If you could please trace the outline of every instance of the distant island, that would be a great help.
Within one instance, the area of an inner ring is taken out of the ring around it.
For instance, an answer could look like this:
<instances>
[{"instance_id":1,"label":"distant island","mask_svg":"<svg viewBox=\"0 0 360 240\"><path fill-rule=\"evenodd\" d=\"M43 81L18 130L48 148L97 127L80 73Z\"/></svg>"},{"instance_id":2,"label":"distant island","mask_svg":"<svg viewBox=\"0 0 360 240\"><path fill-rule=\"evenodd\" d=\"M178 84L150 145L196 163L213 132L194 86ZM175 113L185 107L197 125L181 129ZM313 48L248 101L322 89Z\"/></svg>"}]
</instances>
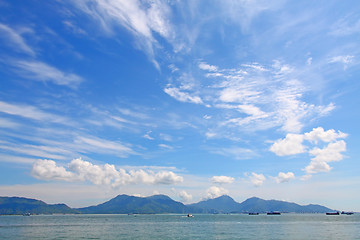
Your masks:
<instances>
[{"instance_id":1,"label":"distant island","mask_svg":"<svg viewBox=\"0 0 360 240\"><path fill-rule=\"evenodd\" d=\"M156 195L148 197L140 197L125 195L120 195L108 201L98 205L81 208L71 208L64 204L48 204L42 201L34 199L18 197L0 197L0 215L14 215L37 214L151 214L174 213L208 213L212 214L243 213L265 213L269 212L314 213L321 213L332 212L335 211L324 206L311 204L305 206L290 202L275 200L265 200L255 197L250 198L240 203L237 202L229 196L225 195L212 199L201 201L197 203L186 205L180 202L176 201L165 195Z\"/></svg>"}]
</instances>

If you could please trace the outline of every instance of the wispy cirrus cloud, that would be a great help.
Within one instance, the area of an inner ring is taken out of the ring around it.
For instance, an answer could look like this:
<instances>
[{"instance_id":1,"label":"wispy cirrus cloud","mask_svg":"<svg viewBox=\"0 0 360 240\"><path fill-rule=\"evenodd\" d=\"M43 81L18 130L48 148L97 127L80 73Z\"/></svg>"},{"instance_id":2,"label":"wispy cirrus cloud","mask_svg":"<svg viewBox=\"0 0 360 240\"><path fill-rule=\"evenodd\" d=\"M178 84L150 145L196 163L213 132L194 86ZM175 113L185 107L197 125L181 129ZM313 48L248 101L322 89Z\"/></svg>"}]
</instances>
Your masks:
<instances>
[{"instance_id":1,"label":"wispy cirrus cloud","mask_svg":"<svg viewBox=\"0 0 360 240\"><path fill-rule=\"evenodd\" d=\"M239 67L230 69L221 69L220 67L202 62L198 66L204 74L195 79L190 77L184 78L187 74L182 74L176 81L172 81L171 87L166 87L164 91L177 100L183 102L202 104L208 107L217 109L218 117L214 116L207 122L217 124L217 126L213 126L210 132L215 136L217 131L228 128L235 128L246 131L250 131L265 130L271 128L278 127L285 132L299 132L304 126L304 121L326 115L335 108L333 103L317 106L304 100L303 95L309 90L301 80L296 68L287 64L284 64L279 61L274 61L272 65L268 65L264 66L255 62L253 63L243 64Z\"/></svg>"},{"instance_id":2,"label":"wispy cirrus cloud","mask_svg":"<svg viewBox=\"0 0 360 240\"><path fill-rule=\"evenodd\" d=\"M6 113L6 114L18 116L34 120L41 121L49 121L55 123L61 123L67 125L71 124L72 121L71 121L65 117L59 115L46 112L38 108L38 107L25 104L19 104L11 103L0 101L0 112Z\"/></svg>"},{"instance_id":3,"label":"wispy cirrus cloud","mask_svg":"<svg viewBox=\"0 0 360 240\"><path fill-rule=\"evenodd\" d=\"M62 166L58 166L56 162L52 160L47 160L45 159L36 161L33 165L31 173L33 177L41 180L54 181L66 181L70 182L79 181L88 181L96 185L108 186L116 188L125 185L133 184L170 185L183 182L183 177L179 176L171 171L163 171L155 172L148 170L131 170L127 172L126 170L120 168L116 168L115 165L108 164L100 165L96 165L81 159L75 159L70 162L67 169Z\"/></svg>"},{"instance_id":4,"label":"wispy cirrus cloud","mask_svg":"<svg viewBox=\"0 0 360 240\"><path fill-rule=\"evenodd\" d=\"M121 1L98 0L93 1L87 0L85 1L78 1L74 2L78 8L98 22L105 31L112 36L116 35L116 29L120 26L126 29L135 37L137 46L144 51L155 65L158 69L160 67L155 59L155 49L158 43L154 33L171 43L175 41L175 33L170 24L170 9L166 2L161 0L141 2L137 0L133 1L119 0Z\"/></svg>"},{"instance_id":5,"label":"wispy cirrus cloud","mask_svg":"<svg viewBox=\"0 0 360 240\"><path fill-rule=\"evenodd\" d=\"M79 151L90 152L108 154L112 154L121 157L126 157L130 155L139 154L130 147L125 145L119 142L112 141L92 136L77 136L74 140L74 141L77 145Z\"/></svg>"},{"instance_id":6,"label":"wispy cirrus cloud","mask_svg":"<svg viewBox=\"0 0 360 240\"><path fill-rule=\"evenodd\" d=\"M25 53L31 56L35 56L36 52L27 44L25 39L23 38L22 34L30 31L31 32L32 30L27 28L23 28L16 30L12 28L7 25L0 23L0 39L3 39L4 43L9 46L15 51L23 53Z\"/></svg>"},{"instance_id":7,"label":"wispy cirrus cloud","mask_svg":"<svg viewBox=\"0 0 360 240\"><path fill-rule=\"evenodd\" d=\"M174 87L168 87L164 89L165 94L166 93L177 100L183 102L188 102L197 104L201 104L203 103L202 99L198 96L193 96L188 92L182 91L181 89Z\"/></svg>"},{"instance_id":8,"label":"wispy cirrus cloud","mask_svg":"<svg viewBox=\"0 0 360 240\"><path fill-rule=\"evenodd\" d=\"M330 35L342 36L345 36L355 34L360 32L360 22L359 18L358 13L356 14L349 14L346 16L337 20L331 27Z\"/></svg>"},{"instance_id":9,"label":"wispy cirrus cloud","mask_svg":"<svg viewBox=\"0 0 360 240\"><path fill-rule=\"evenodd\" d=\"M55 67L43 62L39 61L32 60L28 61L24 60L18 60L10 62L10 63L14 70L23 77L26 78L37 81L51 82L57 85L62 85L67 86L71 88L76 88L83 80L83 78L75 74L62 71Z\"/></svg>"},{"instance_id":10,"label":"wispy cirrus cloud","mask_svg":"<svg viewBox=\"0 0 360 240\"><path fill-rule=\"evenodd\" d=\"M233 146L234 147L221 147L223 148L217 147L211 147L211 149L209 151L214 154L222 155L223 156L230 157L237 160L249 159L253 157L257 156L257 155L253 150L245 148Z\"/></svg>"}]
</instances>

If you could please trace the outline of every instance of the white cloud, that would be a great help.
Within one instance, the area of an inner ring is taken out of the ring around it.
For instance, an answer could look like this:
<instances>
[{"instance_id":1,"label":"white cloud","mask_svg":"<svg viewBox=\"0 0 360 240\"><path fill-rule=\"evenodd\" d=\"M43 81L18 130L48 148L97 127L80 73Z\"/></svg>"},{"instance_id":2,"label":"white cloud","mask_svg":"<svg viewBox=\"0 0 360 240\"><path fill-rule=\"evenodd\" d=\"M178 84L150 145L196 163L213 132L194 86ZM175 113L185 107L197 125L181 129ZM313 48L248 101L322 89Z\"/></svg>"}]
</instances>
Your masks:
<instances>
[{"instance_id":1,"label":"white cloud","mask_svg":"<svg viewBox=\"0 0 360 240\"><path fill-rule=\"evenodd\" d=\"M25 53L29 55L34 56L36 55L35 51L30 47L27 44L23 37L22 37L20 32L13 29L8 26L1 23L0 24L0 39L3 38L5 39L5 44L6 44L12 47L15 51L19 51Z\"/></svg>"},{"instance_id":2,"label":"white cloud","mask_svg":"<svg viewBox=\"0 0 360 240\"><path fill-rule=\"evenodd\" d=\"M78 8L95 19L107 33L113 36L117 26L121 26L127 29L135 37L137 46L145 51L156 67L159 67L154 56L154 48L157 44L156 38L154 37L153 32L158 34L176 47L175 34L170 24L170 9L164 1L157 0L144 2L136 0L131 1L123 0L116 1L104 0L98 0L92 1L87 0L83 1L76 1L75 3Z\"/></svg>"},{"instance_id":3,"label":"white cloud","mask_svg":"<svg viewBox=\"0 0 360 240\"><path fill-rule=\"evenodd\" d=\"M261 92L256 90L253 90L242 86L236 87L237 86L232 86L226 88L220 92L220 95L219 99L224 102L231 103L236 103L247 102L250 100L254 100L260 96Z\"/></svg>"},{"instance_id":4,"label":"white cloud","mask_svg":"<svg viewBox=\"0 0 360 240\"><path fill-rule=\"evenodd\" d=\"M76 34L83 35L88 35L87 32L82 29L74 24L70 21L66 20L68 21L63 21L63 24L71 31Z\"/></svg>"},{"instance_id":5,"label":"white cloud","mask_svg":"<svg viewBox=\"0 0 360 240\"><path fill-rule=\"evenodd\" d=\"M332 167L331 167L325 162L323 162L311 161L309 165L304 168L305 172L309 174L312 174L320 172L327 172L331 171Z\"/></svg>"},{"instance_id":6,"label":"white cloud","mask_svg":"<svg viewBox=\"0 0 360 240\"><path fill-rule=\"evenodd\" d=\"M95 137L91 136L77 136L74 141L77 145L79 151L93 152L109 154L113 154L118 156L121 157L126 157L129 155L139 154L134 151L134 150L127 146L121 143Z\"/></svg>"},{"instance_id":7,"label":"white cloud","mask_svg":"<svg viewBox=\"0 0 360 240\"><path fill-rule=\"evenodd\" d=\"M217 184L228 184L233 183L235 179L233 177L223 176L214 176L211 178L211 182Z\"/></svg>"},{"instance_id":8,"label":"white cloud","mask_svg":"<svg viewBox=\"0 0 360 240\"><path fill-rule=\"evenodd\" d=\"M183 92L183 88L169 88L167 93L176 99L185 102L200 103L200 98L198 102L189 100L189 96L201 96L202 101L206 100L209 107L214 106L221 109L225 114L226 118L217 125L222 128L235 128L250 131L264 130L275 127L279 127L285 132L296 133L300 132L304 125L304 121L314 118L325 115L334 109L334 104L319 106L303 101L303 96L309 89L300 78L301 74L301 70L287 64L284 64L279 61L274 61L274 65L264 66L258 63L242 64L241 67L233 69L222 69L202 62L200 66L203 70L207 70L211 75L205 75L206 79L203 84L196 79L189 83L189 78L178 77L177 81L179 86L192 84L192 87Z\"/></svg>"},{"instance_id":9,"label":"white cloud","mask_svg":"<svg viewBox=\"0 0 360 240\"><path fill-rule=\"evenodd\" d=\"M55 161L51 160L47 160L43 159L45 160L39 160L34 163L31 172L32 176L38 179L47 180L53 180L70 181L74 181L76 176L72 172L68 172L64 167L58 166L57 166Z\"/></svg>"},{"instance_id":10,"label":"white cloud","mask_svg":"<svg viewBox=\"0 0 360 240\"><path fill-rule=\"evenodd\" d=\"M96 165L81 159L73 159L68 166L68 170L61 166L57 166L56 162L52 160L39 160L34 163L32 170L32 176L38 179L43 180L77 181L88 181L96 185L101 185L114 187L118 187L122 185L135 184L150 184L154 185L161 184L169 185L183 182L183 177L177 175L171 171L164 171L154 172L149 170L147 171L141 169L139 170L131 170L127 172L125 169L117 169L114 165L108 164L100 165Z\"/></svg>"},{"instance_id":11,"label":"white cloud","mask_svg":"<svg viewBox=\"0 0 360 240\"><path fill-rule=\"evenodd\" d=\"M281 183L288 182L293 179L295 179L295 177L294 173L290 172L287 173L279 172L278 176L275 179L277 183Z\"/></svg>"},{"instance_id":12,"label":"white cloud","mask_svg":"<svg viewBox=\"0 0 360 240\"><path fill-rule=\"evenodd\" d=\"M17 72L24 77L27 78L38 81L48 81L58 85L62 85L67 86L71 88L75 88L84 80L79 76L72 73L67 73L60 70L43 62L37 61L31 61L19 60L11 62L11 65L16 68Z\"/></svg>"},{"instance_id":13,"label":"white cloud","mask_svg":"<svg viewBox=\"0 0 360 240\"><path fill-rule=\"evenodd\" d=\"M0 128L18 128L20 125L17 123L8 119L2 118L0 118ZM3 102L0 102L0 106L1 104Z\"/></svg>"},{"instance_id":14,"label":"white cloud","mask_svg":"<svg viewBox=\"0 0 360 240\"><path fill-rule=\"evenodd\" d=\"M346 144L344 140L339 140L347 137L347 134L340 131L337 132L333 129L326 131L321 127L318 127L309 132L302 134L287 134L285 138L277 140L270 148L270 151L274 152L276 155L281 156L293 155L302 153L306 152L313 157L309 165L305 167L304 171L308 174L312 174L320 172L328 172L332 169L328 163L335 161L341 161L344 157L342 153L346 151ZM305 141L306 141L313 145L317 145L321 143L328 143L326 147L321 148L317 147L310 148L309 146L305 146Z\"/></svg>"},{"instance_id":15,"label":"white cloud","mask_svg":"<svg viewBox=\"0 0 360 240\"><path fill-rule=\"evenodd\" d=\"M313 60L312 56L311 58L310 56L307 60L307 65L311 65Z\"/></svg>"},{"instance_id":16,"label":"white cloud","mask_svg":"<svg viewBox=\"0 0 360 240\"><path fill-rule=\"evenodd\" d=\"M250 149L243 148L239 147L232 147L214 148L214 147L209 150L209 151L214 154L218 154L226 157L230 157L235 159L237 160L248 159L257 155ZM210 138L210 137L214 137L216 135L211 135L211 133L207 133L207 137Z\"/></svg>"},{"instance_id":17,"label":"white cloud","mask_svg":"<svg viewBox=\"0 0 360 240\"><path fill-rule=\"evenodd\" d=\"M0 147L3 151L8 151L17 154L36 157L57 159L58 160L63 160L67 158L62 154L67 154L71 152L67 151L66 151L59 148L55 148L46 146L35 145L23 144L2 144Z\"/></svg>"},{"instance_id":18,"label":"white cloud","mask_svg":"<svg viewBox=\"0 0 360 240\"><path fill-rule=\"evenodd\" d=\"M192 199L192 195L183 190L178 193L178 194L181 200L181 201L187 203L185 202L190 202Z\"/></svg>"},{"instance_id":19,"label":"white cloud","mask_svg":"<svg viewBox=\"0 0 360 240\"><path fill-rule=\"evenodd\" d=\"M43 111L36 107L28 105L20 104L13 104L5 102L0 101L0 112L6 113L7 114L19 116L35 120L42 121L48 121L58 123L68 124L71 122L70 120L58 115L47 113Z\"/></svg>"},{"instance_id":20,"label":"white cloud","mask_svg":"<svg viewBox=\"0 0 360 240\"><path fill-rule=\"evenodd\" d=\"M223 195L225 195L229 193L229 191L223 188L215 186L211 186L208 190L207 188L206 195L207 193L206 197L207 199L211 199L219 197Z\"/></svg>"},{"instance_id":21,"label":"white cloud","mask_svg":"<svg viewBox=\"0 0 360 240\"><path fill-rule=\"evenodd\" d=\"M323 131L325 130L321 127L317 127L319 128L315 128L310 132L304 134L304 139L309 141L312 142L318 143L319 140L325 142L332 142L340 138L340 139L348 137L347 136L347 134L343 133L340 131L337 132L333 129L327 130L329 131Z\"/></svg>"},{"instance_id":22,"label":"white cloud","mask_svg":"<svg viewBox=\"0 0 360 240\"><path fill-rule=\"evenodd\" d=\"M217 71L218 69L218 67L213 65L209 65L209 64L202 62L200 62L198 66L200 69L208 71Z\"/></svg>"},{"instance_id":23,"label":"white cloud","mask_svg":"<svg viewBox=\"0 0 360 240\"><path fill-rule=\"evenodd\" d=\"M161 133L160 132L159 136L162 140L170 142L174 140L173 139L172 136L167 134Z\"/></svg>"},{"instance_id":24,"label":"white cloud","mask_svg":"<svg viewBox=\"0 0 360 240\"><path fill-rule=\"evenodd\" d=\"M202 99L198 96L191 96L189 93L180 91L180 89L173 87L169 87L164 89L165 93L166 93L177 100L183 102L188 102L197 104L201 104L203 103Z\"/></svg>"},{"instance_id":25,"label":"white cloud","mask_svg":"<svg viewBox=\"0 0 360 240\"><path fill-rule=\"evenodd\" d=\"M294 134L287 134L285 138L277 140L270 148L270 151L274 152L276 155L281 156L292 155L302 153L304 153L306 150L305 146L302 143L304 139L304 135Z\"/></svg>"},{"instance_id":26,"label":"white cloud","mask_svg":"<svg viewBox=\"0 0 360 240\"><path fill-rule=\"evenodd\" d=\"M340 141L332 142L322 149L316 147L309 151L310 155L314 156L311 160L310 164L305 168L305 171L309 174L311 174L319 172L329 172L332 168L327 164L330 162L337 161L341 161L343 158L342 152L346 152L346 145L345 141L341 140Z\"/></svg>"},{"instance_id":27,"label":"white cloud","mask_svg":"<svg viewBox=\"0 0 360 240\"><path fill-rule=\"evenodd\" d=\"M214 138L217 134L213 132L206 132L205 135L207 138Z\"/></svg>"},{"instance_id":28,"label":"white cloud","mask_svg":"<svg viewBox=\"0 0 360 240\"><path fill-rule=\"evenodd\" d=\"M148 131L143 137L150 140L154 140L154 138L150 136L150 133L153 131Z\"/></svg>"},{"instance_id":29,"label":"white cloud","mask_svg":"<svg viewBox=\"0 0 360 240\"><path fill-rule=\"evenodd\" d=\"M349 64L350 65L352 62L353 64L354 56L350 55L344 55L342 56L335 56L329 59L329 63L340 63L344 64L344 70L346 70Z\"/></svg>"},{"instance_id":30,"label":"white cloud","mask_svg":"<svg viewBox=\"0 0 360 240\"><path fill-rule=\"evenodd\" d=\"M171 150L173 149L173 147L166 144L159 144L158 146L162 148L168 149Z\"/></svg>"},{"instance_id":31,"label":"white cloud","mask_svg":"<svg viewBox=\"0 0 360 240\"><path fill-rule=\"evenodd\" d=\"M306 181L312 178L312 175L311 174L308 174L301 176L300 180L305 181Z\"/></svg>"},{"instance_id":32,"label":"white cloud","mask_svg":"<svg viewBox=\"0 0 360 240\"><path fill-rule=\"evenodd\" d=\"M253 172L252 172L250 176L249 177L250 182L256 187L258 187L262 186L264 182L266 179L266 177L262 174L257 174Z\"/></svg>"},{"instance_id":33,"label":"white cloud","mask_svg":"<svg viewBox=\"0 0 360 240\"><path fill-rule=\"evenodd\" d=\"M354 58L354 56L350 55L346 55L342 56L337 56L333 57L328 61L331 63L342 63L347 64L352 63L352 62Z\"/></svg>"},{"instance_id":34,"label":"white cloud","mask_svg":"<svg viewBox=\"0 0 360 240\"><path fill-rule=\"evenodd\" d=\"M0 154L0 162L17 163L28 164L32 164L38 159L34 158L23 157L8 155L4 154Z\"/></svg>"}]
</instances>

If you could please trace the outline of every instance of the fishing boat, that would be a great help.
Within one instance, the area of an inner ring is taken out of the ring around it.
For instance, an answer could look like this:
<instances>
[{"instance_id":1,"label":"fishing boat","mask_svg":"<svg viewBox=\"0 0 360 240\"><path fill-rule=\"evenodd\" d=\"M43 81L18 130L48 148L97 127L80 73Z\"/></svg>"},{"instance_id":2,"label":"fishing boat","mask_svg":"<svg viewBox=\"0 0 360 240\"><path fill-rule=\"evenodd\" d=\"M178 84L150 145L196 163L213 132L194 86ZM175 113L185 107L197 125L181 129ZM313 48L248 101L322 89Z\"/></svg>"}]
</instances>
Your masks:
<instances>
[{"instance_id":1,"label":"fishing boat","mask_svg":"<svg viewBox=\"0 0 360 240\"><path fill-rule=\"evenodd\" d=\"M351 212L348 212L342 211L341 214L349 215L353 215L355 213Z\"/></svg>"},{"instance_id":2,"label":"fishing boat","mask_svg":"<svg viewBox=\"0 0 360 240\"><path fill-rule=\"evenodd\" d=\"M273 212L268 212L267 215L281 215L281 213L277 211L271 211Z\"/></svg>"},{"instance_id":3,"label":"fishing boat","mask_svg":"<svg viewBox=\"0 0 360 240\"><path fill-rule=\"evenodd\" d=\"M337 211L338 212L327 212L326 215L337 215L341 214Z\"/></svg>"}]
</instances>

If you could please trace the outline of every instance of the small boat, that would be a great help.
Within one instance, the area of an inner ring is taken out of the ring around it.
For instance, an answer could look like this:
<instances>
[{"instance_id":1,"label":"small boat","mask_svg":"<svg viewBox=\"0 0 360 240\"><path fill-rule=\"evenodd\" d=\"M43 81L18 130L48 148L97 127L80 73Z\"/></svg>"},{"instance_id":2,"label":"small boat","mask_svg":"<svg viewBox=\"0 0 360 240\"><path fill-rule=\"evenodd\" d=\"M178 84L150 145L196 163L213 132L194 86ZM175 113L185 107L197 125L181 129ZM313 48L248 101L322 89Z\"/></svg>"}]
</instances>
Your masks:
<instances>
[{"instance_id":1,"label":"small boat","mask_svg":"<svg viewBox=\"0 0 360 240\"><path fill-rule=\"evenodd\" d=\"M28 213L24 213L23 216L31 216L31 213L27 212Z\"/></svg>"},{"instance_id":2,"label":"small boat","mask_svg":"<svg viewBox=\"0 0 360 240\"><path fill-rule=\"evenodd\" d=\"M259 215L259 213L255 212L257 213L251 212L247 214L252 215Z\"/></svg>"},{"instance_id":3,"label":"small boat","mask_svg":"<svg viewBox=\"0 0 360 240\"><path fill-rule=\"evenodd\" d=\"M268 212L267 215L281 215L281 213L277 211L271 211L273 212Z\"/></svg>"},{"instance_id":4,"label":"small boat","mask_svg":"<svg viewBox=\"0 0 360 240\"><path fill-rule=\"evenodd\" d=\"M191 214L187 214L187 217L195 217Z\"/></svg>"},{"instance_id":5,"label":"small boat","mask_svg":"<svg viewBox=\"0 0 360 240\"><path fill-rule=\"evenodd\" d=\"M346 212L342 211L341 214L349 215L353 215L355 213L351 212Z\"/></svg>"},{"instance_id":6,"label":"small boat","mask_svg":"<svg viewBox=\"0 0 360 240\"><path fill-rule=\"evenodd\" d=\"M341 213L337 212L327 212L326 215L339 215Z\"/></svg>"}]
</instances>

